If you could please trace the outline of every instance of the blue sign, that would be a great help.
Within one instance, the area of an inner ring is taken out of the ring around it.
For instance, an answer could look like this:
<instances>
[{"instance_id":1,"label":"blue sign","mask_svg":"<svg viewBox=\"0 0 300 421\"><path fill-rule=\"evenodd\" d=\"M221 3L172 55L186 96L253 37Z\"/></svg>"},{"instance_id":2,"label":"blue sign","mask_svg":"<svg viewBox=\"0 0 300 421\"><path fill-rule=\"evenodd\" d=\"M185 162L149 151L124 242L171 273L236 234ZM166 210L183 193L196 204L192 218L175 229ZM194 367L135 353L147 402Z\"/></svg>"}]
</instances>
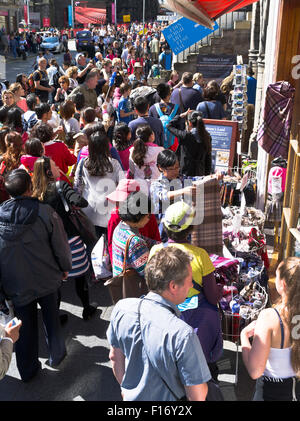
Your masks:
<instances>
[{"instance_id":1,"label":"blue sign","mask_svg":"<svg viewBox=\"0 0 300 421\"><path fill-rule=\"evenodd\" d=\"M73 24L73 18L72 20L73 16L72 16L73 14L72 5L68 5L68 23L71 28Z\"/></svg>"},{"instance_id":2,"label":"blue sign","mask_svg":"<svg viewBox=\"0 0 300 421\"><path fill-rule=\"evenodd\" d=\"M214 27L212 30L193 21L183 17L176 22L170 25L164 30L163 29L163 34L170 46L175 55L176 55L183 51L192 45L199 41L219 28L219 27L216 21Z\"/></svg>"},{"instance_id":3,"label":"blue sign","mask_svg":"<svg viewBox=\"0 0 300 421\"><path fill-rule=\"evenodd\" d=\"M232 126L213 124L206 124L205 127L208 132L211 136L212 152L212 170L226 171L228 169L230 160L230 154L232 138L233 127Z\"/></svg>"}]
</instances>

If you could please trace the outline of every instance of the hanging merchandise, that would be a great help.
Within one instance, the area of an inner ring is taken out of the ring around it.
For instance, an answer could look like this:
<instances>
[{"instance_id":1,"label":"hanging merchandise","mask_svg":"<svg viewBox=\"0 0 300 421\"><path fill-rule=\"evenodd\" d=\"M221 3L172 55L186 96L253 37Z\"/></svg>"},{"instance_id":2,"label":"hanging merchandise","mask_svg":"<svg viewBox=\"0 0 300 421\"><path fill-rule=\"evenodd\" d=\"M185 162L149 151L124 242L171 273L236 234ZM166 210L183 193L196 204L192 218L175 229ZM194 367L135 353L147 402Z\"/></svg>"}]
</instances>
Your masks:
<instances>
[{"instance_id":1,"label":"hanging merchandise","mask_svg":"<svg viewBox=\"0 0 300 421\"><path fill-rule=\"evenodd\" d=\"M295 88L288 82L281 81L274 84L270 84L267 89L266 94L265 104L263 112L263 121L258 130L257 139L260 146L268 153L274 157L282 156L285 160L288 156L288 150L290 138L290 133L293 110Z\"/></svg>"},{"instance_id":2,"label":"hanging merchandise","mask_svg":"<svg viewBox=\"0 0 300 421\"><path fill-rule=\"evenodd\" d=\"M286 169L287 164L286 161L278 158L272 161L272 167L269 172L268 181L268 195L266 207L266 220L270 222L276 223L281 221L283 205L283 200L286 182L287 168ZM274 163L279 165L273 165Z\"/></svg>"},{"instance_id":3,"label":"hanging merchandise","mask_svg":"<svg viewBox=\"0 0 300 421\"><path fill-rule=\"evenodd\" d=\"M238 64L233 66L233 71L234 75L233 84L234 88L232 96L232 121L237 121L239 125L240 132L247 129L247 107L248 103L247 90L247 65Z\"/></svg>"},{"instance_id":4,"label":"hanging merchandise","mask_svg":"<svg viewBox=\"0 0 300 421\"><path fill-rule=\"evenodd\" d=\"M222 257L223 253L222 224L222 216L220 194L220 184L215 176L209 176L201 180L195 181L193 184L199 187L203 193L203 200L200 205L203 206L203 222L200 224L195 226L191 234L191 244L205 249L208 254L214 253Z\"/></svg>"}]
</instances>

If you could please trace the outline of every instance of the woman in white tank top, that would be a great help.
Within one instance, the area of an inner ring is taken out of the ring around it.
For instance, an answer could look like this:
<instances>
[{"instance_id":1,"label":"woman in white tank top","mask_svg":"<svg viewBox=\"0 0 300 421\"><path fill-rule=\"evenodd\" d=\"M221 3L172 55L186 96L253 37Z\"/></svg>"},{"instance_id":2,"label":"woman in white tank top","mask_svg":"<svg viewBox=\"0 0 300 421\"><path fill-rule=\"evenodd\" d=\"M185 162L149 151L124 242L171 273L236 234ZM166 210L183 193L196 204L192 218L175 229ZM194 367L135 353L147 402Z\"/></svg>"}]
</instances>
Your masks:
<instances>
[{"instance_id":1,"label":"woman in white tank top","mask_svg":"<svg viewBox=\"0 0 300 421\"><path fill-rule=\"evenodd\" d=\"M276 288L281 300L274 307L263 310L257 319L242 330L241 335L242 355L244 363L251 377L257 380L254 400L276 401L283 401L300 400L300 258L293 257L285 260L279 264L276 274ZM248 339L253 336L252 346Z\"/></svg>"}]
</instances>

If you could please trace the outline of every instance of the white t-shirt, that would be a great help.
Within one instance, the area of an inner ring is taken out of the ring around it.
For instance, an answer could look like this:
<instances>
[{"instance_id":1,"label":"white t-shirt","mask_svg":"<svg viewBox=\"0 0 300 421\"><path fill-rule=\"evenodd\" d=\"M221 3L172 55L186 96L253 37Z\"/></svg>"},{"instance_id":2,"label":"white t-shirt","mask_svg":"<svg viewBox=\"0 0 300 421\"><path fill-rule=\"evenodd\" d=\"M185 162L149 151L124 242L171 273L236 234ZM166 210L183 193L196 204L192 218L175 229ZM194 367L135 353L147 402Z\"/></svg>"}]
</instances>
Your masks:
<instances>
[{"instance_id":1,"label":"white t-shirt","mask_svg":"<svg viewBox=\"0 0 300 421\"><path fill-rule=\"evenodd\" d=\"M78 133L80 132L80 126L78 120L72 117L68 120L64 120L64 123L67 133L71 132Z\"/></svg>"}]
</instances>

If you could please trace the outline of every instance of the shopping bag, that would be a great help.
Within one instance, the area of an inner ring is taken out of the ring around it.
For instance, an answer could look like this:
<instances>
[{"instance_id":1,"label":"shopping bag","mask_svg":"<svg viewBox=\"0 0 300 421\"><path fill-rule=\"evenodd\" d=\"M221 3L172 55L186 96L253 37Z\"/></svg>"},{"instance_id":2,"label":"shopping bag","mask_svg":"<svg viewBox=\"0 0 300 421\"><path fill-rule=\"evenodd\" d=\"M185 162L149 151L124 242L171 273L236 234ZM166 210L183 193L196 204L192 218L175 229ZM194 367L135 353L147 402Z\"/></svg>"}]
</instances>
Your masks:
<instances>
[{"instance_id":1,"label":"shopping bag","mask_svg":"<svg viewBox=\"0 0 300 421\"><path fill-rule=\"evenodd\" d=\"M111 265L108 251L106 235L104 233L98 241L92 251L91 255L91 259L94 272L96 279L106 279L112 277Z\"/></svg>"}]
</instances>

